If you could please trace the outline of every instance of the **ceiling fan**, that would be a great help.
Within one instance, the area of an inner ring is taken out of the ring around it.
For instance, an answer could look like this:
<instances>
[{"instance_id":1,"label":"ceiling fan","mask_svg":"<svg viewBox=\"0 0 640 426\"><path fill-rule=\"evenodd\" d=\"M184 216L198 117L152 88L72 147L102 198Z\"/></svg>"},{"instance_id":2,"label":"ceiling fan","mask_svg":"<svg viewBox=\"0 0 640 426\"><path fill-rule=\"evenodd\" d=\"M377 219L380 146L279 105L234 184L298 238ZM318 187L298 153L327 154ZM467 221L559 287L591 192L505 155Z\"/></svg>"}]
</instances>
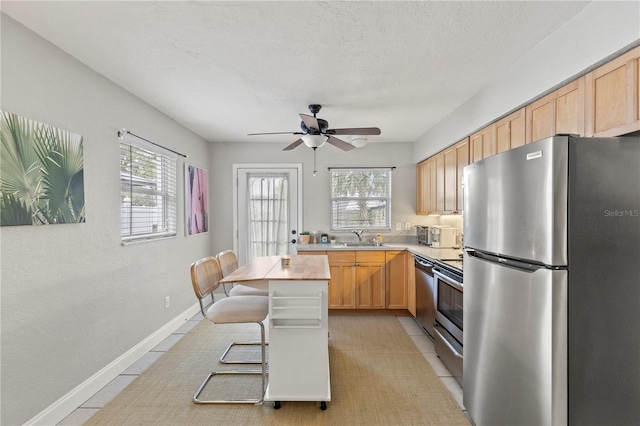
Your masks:
<instances>
[{"instance_id":1,"label":"ceiling fan","mask_svg":"<svg viewBox=\"0 0 640 426\"><path fill-rule=\"evenodd\" d=\"M311 104L308 107L313 116L305 114L298 114L302 120L300 125L302 132L284 132L260 133L248 134L252 135L285 134L301 135L302 136L294 142L282 150L291 150L303 143L307 146L315 150L320 147L326 142L339 148L345 151L353 149L357 145L348 143L334 136L337 135L380 135L381 131L378 127L330 129L328 121L315 117L322 107L318 104Z\"/></svg>"}]
</instances>

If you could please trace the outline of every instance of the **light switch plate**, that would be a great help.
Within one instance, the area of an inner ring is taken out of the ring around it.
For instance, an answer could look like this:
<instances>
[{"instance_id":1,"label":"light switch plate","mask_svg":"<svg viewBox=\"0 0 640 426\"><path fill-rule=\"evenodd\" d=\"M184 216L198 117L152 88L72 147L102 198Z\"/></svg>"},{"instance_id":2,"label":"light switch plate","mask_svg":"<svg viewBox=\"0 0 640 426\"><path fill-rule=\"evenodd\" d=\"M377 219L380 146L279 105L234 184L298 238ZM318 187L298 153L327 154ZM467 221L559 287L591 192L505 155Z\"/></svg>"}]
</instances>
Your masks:
<instances>
[{"instance_id":1,"label":"light switch plate","mask_svg":"<svg viewBox=\"0 0 640 426\"><path fill-rule=\"evenodd\" d=\"M396 231L400 231L402 230L402 226L401 222L397 222L396 225Z\"/></svg>"}]
</instances>

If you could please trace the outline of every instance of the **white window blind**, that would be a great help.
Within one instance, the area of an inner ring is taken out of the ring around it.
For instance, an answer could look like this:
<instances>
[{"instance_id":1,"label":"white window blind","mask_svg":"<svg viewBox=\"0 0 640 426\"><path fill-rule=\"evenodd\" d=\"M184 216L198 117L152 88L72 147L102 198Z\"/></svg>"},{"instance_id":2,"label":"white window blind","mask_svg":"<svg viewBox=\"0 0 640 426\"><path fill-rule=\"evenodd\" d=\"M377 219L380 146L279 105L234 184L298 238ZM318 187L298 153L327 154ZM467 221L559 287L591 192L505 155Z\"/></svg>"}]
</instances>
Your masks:
<instances>
[{"instance_id":1,"label":"white window blind","mask_svg":"<svg viewBox=\"0 0 640 426\"><path fill-rule=\"evenodd\" d=\"M176 189L177 157L172 153L161 148L127 137L120 141L121 212L121 236L123 242L137 240L162 238L176 235Z\"/></svg>"},{"instance_id":2,"label":"white window blind","mask_svg":"<svg viewBox=\"0 0 640 426\"><path fill-rule=\"evenodd\" d=\"M331 230L351 230L363 228L386 230L391 230L391 168L374 168L366 169L332 168L330 172L331 188Z\"/></svg>"}]
</instances>

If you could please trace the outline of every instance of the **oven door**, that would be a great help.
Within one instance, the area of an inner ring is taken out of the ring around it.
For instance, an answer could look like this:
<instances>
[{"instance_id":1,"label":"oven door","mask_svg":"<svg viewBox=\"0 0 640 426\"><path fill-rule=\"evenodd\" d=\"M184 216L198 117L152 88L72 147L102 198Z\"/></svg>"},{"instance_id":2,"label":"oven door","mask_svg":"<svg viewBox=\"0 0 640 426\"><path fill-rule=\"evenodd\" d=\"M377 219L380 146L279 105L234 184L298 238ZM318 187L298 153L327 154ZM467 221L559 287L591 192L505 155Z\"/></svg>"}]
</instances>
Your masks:
<instances>
[{"instance_id":1,"label":"oven door","mask_svg":"<svg viewBox=\"0 0 640 426\"><path fill-rule=\"evenodd\" d=\"M462 345L463 341L463 289L462 280L453 274L439 268L434 267L433 271L435 280L436 298L436 319L442 327Z\"/></svg>"}]
</instances>

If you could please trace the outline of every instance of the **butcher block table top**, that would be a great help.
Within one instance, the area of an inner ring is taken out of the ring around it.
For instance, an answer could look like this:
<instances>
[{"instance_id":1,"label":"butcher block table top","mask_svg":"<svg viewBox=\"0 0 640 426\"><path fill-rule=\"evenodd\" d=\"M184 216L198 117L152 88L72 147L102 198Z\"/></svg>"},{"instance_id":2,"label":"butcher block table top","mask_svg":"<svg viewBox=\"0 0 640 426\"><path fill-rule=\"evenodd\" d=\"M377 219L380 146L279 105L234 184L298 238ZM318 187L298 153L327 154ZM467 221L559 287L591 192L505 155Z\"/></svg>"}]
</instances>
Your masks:
<instances>
[{"instance_id":1,"label":"butcher block table top","mask_svg":"<svg viewBox=\"0 0 640 426\"><path fill-rule=\"evenodd\" d=\"M220 281L221 284L228 283L234 283L255 281L282 280L327 280L331 279L328 258L326 255L309 256L301 255L291 255L289 266L283 266L281 262L281 256L268 256L255 258L243 265Z\"/></svg>"}]
</instances>

